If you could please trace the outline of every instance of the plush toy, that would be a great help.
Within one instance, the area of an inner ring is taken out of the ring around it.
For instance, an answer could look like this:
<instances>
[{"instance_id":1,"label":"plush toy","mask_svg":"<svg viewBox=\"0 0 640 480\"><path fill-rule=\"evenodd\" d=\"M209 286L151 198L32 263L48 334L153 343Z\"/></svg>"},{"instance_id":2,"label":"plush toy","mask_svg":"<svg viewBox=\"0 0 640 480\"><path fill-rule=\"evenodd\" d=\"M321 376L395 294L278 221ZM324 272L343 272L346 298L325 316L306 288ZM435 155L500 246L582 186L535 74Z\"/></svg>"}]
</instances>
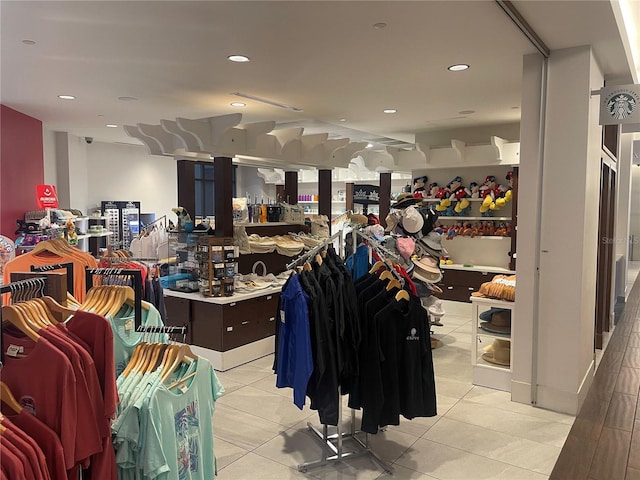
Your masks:
<instances>
[{"instance_id":1,"label":"plush toy","mask_svg":"<svg viewBox=\"0 0 640 480\"><path fill-rule=\"evenodd\" d=\"M426 189L428 180L428 176L422 176L414 179L413 182L413 193L412 191L414 197L422 199L422 198L426 198Z\"/></svg>"},{"instance_id":2,"label":"plush toy","mask_svg":"<svg viewBox=\"0 0 640 480\"><path fill-rule=\"evenodd\" d=\"M485 180L479 187L479 197L484 199L485 198L492 193L496 185L495 180L495 176L490 175L485 178Z\"/></svg>"},{"instance_id":3,"label":"plush toy","mask_svg":"<svg viewBox=\"0 0 640 480\"><path fill-rule=\"evenodd\" d=\"M428 191L426 199L427 198L437 198L436 196L438 193L440 189L438 183L434 182L430 184L429 185Z\"/></svg>"},{"instance_id":4,"label":"plush toy","mask_svg":"<svg viewBox=\"0 0 640 480\"><path fill-rule=\"evenodd\" d=\"M176 214L178 218L177 221L177 231L185 231L187 223L190 223L193 227L193 223L190 215L184 207L172 207L172 212Z\"/></svg>"},{"instance_id":5,"label":"plush toy","mask_svg":"<svg viewBox=\"0 0 640 480\"><path fill-rule=\"evenodd\" d=\"M477 199L481 197L479 192L480 188L477 182L471 182L469 186L470 193L470 197L473 199Z\"/></svg>"},{"instance_id":6,"label":"plush toy","mask_svg":"<svg viewBox=\"0 0 640 480\"><path fill-rule=\"evenodd\" d=\"M68 219L65 225L65 226L67 230L67 240L70 246L71 245L77 245L78 241L76 229L74 221L72 219Z\"/></svg>"}]
</instances>

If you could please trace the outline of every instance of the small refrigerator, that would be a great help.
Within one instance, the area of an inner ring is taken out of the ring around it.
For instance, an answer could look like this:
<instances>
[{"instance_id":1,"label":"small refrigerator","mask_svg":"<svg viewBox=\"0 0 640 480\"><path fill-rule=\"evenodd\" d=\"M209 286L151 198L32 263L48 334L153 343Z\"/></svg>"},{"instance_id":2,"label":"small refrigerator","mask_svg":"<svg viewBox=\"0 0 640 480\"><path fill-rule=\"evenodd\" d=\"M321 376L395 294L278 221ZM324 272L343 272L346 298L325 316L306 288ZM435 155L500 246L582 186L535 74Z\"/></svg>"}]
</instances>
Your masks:
<instances>
[{"instance_id":1,"label":"small refrigerator","mask_svg":"<svg viewBox=\"0 0 640 480\"><path fill-rule=\"evenodd\" d=\"M101 204L102 215L107 217L106 224L107 230L114 233L109 238L108 244L114 249L122 249L129 250L131 242L139 233L140 229L140 201L102 201Z\"/></svg>"}]
</instances>

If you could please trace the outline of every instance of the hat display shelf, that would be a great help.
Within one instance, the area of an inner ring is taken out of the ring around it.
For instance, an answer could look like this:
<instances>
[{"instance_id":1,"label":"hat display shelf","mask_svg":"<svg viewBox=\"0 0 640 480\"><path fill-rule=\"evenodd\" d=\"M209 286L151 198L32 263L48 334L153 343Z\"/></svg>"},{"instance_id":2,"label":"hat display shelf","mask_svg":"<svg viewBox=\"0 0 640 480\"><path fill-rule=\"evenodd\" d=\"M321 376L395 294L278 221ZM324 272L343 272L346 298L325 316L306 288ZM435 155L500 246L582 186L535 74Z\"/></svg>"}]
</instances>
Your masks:
<instances>
[{"instance_id":1,"label":"hat display shelf","mask_svg":"<svg viewBox=\"0 0 640 480\"><path fill-rule=\"evenodd\" d=\"M516 327L515 310L515 302L478 297L471 297L472 311L472 343L471 347L472 377L472 384L511 392L511 377L514 356L513 331Z\"/></svg>"}]
</instances>

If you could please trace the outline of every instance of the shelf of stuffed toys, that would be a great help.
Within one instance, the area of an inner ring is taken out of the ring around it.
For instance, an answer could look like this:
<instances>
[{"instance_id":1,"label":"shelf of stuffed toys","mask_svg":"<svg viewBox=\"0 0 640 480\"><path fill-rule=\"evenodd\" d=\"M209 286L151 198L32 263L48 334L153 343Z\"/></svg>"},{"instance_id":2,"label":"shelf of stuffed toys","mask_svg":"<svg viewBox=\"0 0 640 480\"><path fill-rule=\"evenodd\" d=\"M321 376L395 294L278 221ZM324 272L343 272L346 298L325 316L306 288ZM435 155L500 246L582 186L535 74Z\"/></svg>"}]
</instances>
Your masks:
<instances>
[{"instance_id":1,"label":"shelf of stuffed toys","mask_svg":"<svg viewBox=\"0 0 640 480\"><path fill-rule=\"evenodd\" d=\"M446 239L444 245L452 262L463 265L480 265L511 270L515 270L515 241L517 217L517 184L518 170L517 166L501 165L488 165L459 168L443 168L414 171L413 196L421 198L423 206L429 206L439 214L438 219L434 229ZM479 238L495 240L491 242L478 242Z\"/></svg>"}]
</instances>

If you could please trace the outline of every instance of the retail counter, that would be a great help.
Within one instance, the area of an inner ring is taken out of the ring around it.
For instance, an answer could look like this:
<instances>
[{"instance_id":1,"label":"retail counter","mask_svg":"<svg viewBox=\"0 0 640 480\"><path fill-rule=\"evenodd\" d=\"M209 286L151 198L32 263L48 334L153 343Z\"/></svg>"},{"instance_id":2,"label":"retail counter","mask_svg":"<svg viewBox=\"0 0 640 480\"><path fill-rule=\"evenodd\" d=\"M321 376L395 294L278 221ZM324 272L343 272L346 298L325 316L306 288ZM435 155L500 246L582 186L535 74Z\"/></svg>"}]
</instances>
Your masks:
<instances>
[{"instance_id":1,"label":"retail counter","mask_svg":"<svg viewBox=\"0 0 640 480\"><path fill-rule=\"evenodd\" d=\"M188 326L186 342L206 350L197 352L208 358L212 363L215 369L223 371L251 361L274 352L275 321L281 287L272 287L248 293L237 293L229 297L205 297L198 293L185 293L164 289L164 297L167 314L166 324L170 326Z\"/></svg>"}]
</instances>

